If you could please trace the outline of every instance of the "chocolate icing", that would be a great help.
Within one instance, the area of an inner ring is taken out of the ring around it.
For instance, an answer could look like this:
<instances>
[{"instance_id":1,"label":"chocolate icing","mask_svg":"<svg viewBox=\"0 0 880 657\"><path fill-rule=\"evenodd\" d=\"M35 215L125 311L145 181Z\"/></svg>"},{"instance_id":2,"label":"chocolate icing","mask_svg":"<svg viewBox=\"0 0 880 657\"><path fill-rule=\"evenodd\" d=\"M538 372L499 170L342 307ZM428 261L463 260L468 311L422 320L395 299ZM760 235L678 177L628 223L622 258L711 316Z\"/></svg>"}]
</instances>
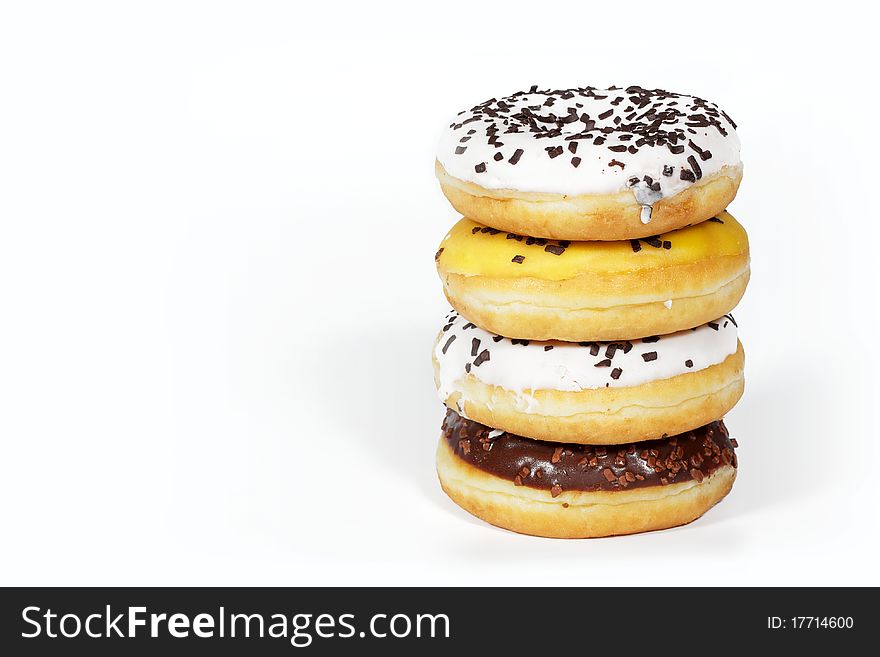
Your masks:
<instances>
[{"instance_id":1,"label":"chocolate icing","mask_svg":"<svg viewBox=\"0 0 880 657\"><path fill-rule=\"evenodd\" d=\"M723 465L737 465L734 447L726 428L720 420L677 436L625 445L597 446L539 441L500 431L462 417L449 408L443 423L443 436L457 457L485 472L521 485L549 491L555 497L565 490L594 491L613 491L662 485L692 480L699 482Z\"/></svg>"}]
</instances>

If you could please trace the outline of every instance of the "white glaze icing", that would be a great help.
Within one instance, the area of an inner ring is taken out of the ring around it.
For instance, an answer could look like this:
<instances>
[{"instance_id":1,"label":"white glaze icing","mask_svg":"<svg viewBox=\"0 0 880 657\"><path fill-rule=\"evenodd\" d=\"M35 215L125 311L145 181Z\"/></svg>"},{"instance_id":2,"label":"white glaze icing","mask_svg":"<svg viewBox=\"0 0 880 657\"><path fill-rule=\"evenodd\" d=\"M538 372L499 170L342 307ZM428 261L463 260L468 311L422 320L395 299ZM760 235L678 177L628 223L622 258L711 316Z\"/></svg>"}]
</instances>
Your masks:
<instances>
[{"instance_id":1,"label":"white glaze icing","mask_svg":"<svg viewBox=\"0 0 880 657\"><path fill-rule=\"evenodd\" d=\"M719 172L723 167L740 165L740 144L732 120L714 104L695 97L636 87L600 89L590 88L544 91L534 89L488 101L459 113L441 137L437 159L451 176L488 188L573 195L614 193L629 188L643 207L642 222L650 222L650 207L662 197L675 194L699 179Z\"/></svg>"},{"instance_id":2,"label":"white glaze icing","mask_svg":"<svg viewBox=\"0 0 880 657\"><path fill-rule=\"evenodd\" d=\"M574 343L554 341L527 341L502 338L473 325L454 311L450 311L434 350L434 355L439 365L439 395L443 401L456 392L462 392L462 383L469 372L484 384L497 386L515 392L521 412L531 413L535 407L534 390L545 389L575 391L605 387L629 387L707 368L723 361L737 350L737 328L732 316L728 315L696 328L657 337L631 341Z\"/></svg>"}]
</instances>

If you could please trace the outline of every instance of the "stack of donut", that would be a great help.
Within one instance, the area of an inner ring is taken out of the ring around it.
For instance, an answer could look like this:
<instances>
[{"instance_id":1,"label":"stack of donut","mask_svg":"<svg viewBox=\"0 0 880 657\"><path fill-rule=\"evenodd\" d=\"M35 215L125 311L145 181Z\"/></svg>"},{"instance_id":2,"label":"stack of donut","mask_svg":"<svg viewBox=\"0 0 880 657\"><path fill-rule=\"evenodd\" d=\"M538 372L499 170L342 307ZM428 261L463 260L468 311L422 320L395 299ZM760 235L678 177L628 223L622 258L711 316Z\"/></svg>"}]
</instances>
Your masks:
<instances>
[{"instance_id":1,"label":"stack of donut","mask_svg":"<svg viewBox=\"0 0 880 657\"><path fill-rule=\"evenodd\" d=\"M726 210L743 176L735 124L719 107L698 97L634 87L528 90L488 101L458 114L443 133L435 169L446 198L464 217L448 232L434 258L451 307L433 348L436 386L447 409L437 453L437 468L442 488L459 506L492 524L521 533L551 537L599 537L667 528L693 521L730 492L736 473L735 445L721 419L742 396L744 356L731 311L741 298L750 277L747 232Z\"/></svg>"}]
</instances>

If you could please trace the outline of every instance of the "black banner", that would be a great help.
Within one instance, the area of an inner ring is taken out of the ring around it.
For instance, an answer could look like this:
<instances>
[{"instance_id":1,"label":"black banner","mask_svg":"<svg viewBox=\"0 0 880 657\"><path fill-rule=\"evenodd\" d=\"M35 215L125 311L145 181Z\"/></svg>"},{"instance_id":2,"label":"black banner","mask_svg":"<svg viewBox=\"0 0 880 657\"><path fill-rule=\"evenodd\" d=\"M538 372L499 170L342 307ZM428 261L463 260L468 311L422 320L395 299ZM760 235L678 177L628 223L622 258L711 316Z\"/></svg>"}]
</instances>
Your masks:
<instances>
[{"instance_id":1,"label":"black banner","mask_svg":"<svg viewBox=\"0 0 880 657\"><path fill-rule=\"evenodd\" d=\"M0 607L0 655L69 654L74 650L91 655L292 654L339 655L378 650L388 654L449 654L449 650L491 649L493 654L557 653L560 649L632 651L649 649L652 654L697 650L765 648L839 649L864 645L874 619L873 590L829 589L577 588L488 588L212 588L190 589L152 588L57 588L3 589Z\"/></svg>"}]
</instances>

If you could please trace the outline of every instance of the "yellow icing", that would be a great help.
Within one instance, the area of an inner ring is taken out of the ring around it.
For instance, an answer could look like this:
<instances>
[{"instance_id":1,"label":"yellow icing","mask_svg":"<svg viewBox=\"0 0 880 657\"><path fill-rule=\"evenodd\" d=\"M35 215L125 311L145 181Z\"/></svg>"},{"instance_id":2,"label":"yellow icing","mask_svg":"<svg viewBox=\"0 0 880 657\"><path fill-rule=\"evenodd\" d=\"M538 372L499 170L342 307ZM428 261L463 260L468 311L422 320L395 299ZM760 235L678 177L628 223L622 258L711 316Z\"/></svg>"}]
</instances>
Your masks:
<instances>
[{"instance_id":1,"label":"yellow icing","mask_svg":"<svg viewBox=\"0 0 880 657\"><path fill-rule=\"evenodd\" d=\"M650 246L644 237L640 242L641 250L635 252L630 240L606 242L596 241L571 242L560 256L547 251L542 244L527 244L526 240L509 239L506 231L494 233L473 230L484 226L465 218L454 225L441 244L438 265L443 271L468 275L480 275L494 277L533 277L552 280L564 280L587 272L600 273L629 272L688 264L711 258L725 256L739 256L749 253L746 231L729 213L723 212L717 216L723 223L708 221L657 236L661 242L667 241L672 244L669 249ZM525 256L521 265L511 261L516 255ZM560 240L546 240L546 245L559 246Z\"/></svg>"}]
</instances>

